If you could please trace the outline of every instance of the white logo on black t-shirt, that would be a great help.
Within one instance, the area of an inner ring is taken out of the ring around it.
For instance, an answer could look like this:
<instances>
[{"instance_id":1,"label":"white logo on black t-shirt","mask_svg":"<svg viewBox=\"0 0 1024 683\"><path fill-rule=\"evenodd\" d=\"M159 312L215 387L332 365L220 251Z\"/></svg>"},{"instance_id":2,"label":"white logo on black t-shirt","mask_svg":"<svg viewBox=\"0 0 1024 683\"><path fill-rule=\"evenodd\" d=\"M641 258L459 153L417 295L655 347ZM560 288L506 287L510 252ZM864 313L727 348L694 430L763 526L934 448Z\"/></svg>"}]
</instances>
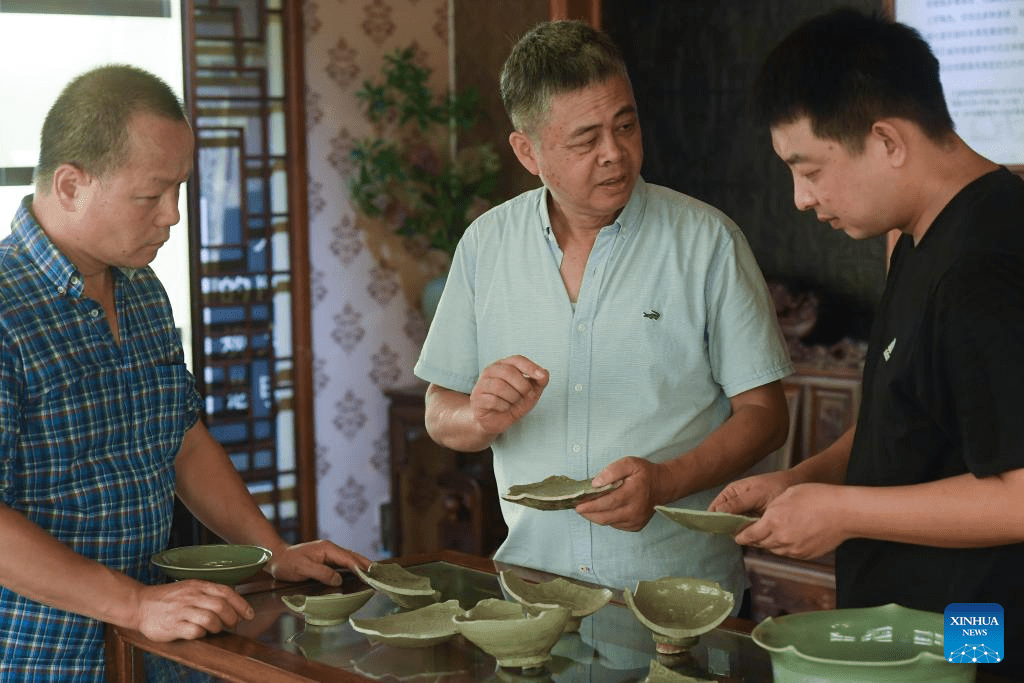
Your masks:
<instances>
[{"instance_id":1,"label":"white logo on black t-shirt","mask_svg":"<svg viewBox=\"0 0 1024 683\"><path fill-rule=\"evenodd\" d=\"M882 355L885 361L889 360L896 342L895 336L884 350Z\"/></svg>"}]
</instances>

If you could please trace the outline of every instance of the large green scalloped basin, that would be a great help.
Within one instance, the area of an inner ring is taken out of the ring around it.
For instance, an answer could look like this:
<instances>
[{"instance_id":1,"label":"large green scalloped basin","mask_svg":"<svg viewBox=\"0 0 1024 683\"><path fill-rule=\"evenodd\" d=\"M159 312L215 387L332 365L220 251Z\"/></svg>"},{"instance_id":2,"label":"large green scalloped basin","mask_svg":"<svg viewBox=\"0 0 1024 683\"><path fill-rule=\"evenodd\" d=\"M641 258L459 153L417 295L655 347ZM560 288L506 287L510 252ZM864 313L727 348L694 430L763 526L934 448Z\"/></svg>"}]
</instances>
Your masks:
<instances>
[{"instance_id":1,"label":"large green scalloped basin","mask_svg":"<svg viewBox=\"0 0 1024 683\"><path fill-rule=\"evenodd\" d=\"M754 628L751 635L755 643L770 653L775 683L969 683L974 680L976 667L971 664L953 664L945 661L943 645L943 614L911 609L894 604L884 606L807 612L766 619Z\"/></svg>"}]
</instances>

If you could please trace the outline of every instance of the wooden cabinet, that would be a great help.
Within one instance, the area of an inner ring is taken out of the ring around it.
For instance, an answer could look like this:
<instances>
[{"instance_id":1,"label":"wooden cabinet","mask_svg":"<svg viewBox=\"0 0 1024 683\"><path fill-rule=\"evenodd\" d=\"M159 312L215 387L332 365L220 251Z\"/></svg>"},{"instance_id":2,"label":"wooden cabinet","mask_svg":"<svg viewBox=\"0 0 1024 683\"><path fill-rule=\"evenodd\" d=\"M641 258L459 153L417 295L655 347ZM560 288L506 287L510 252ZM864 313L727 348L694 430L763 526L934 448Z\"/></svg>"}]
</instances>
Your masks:
<instances>
[{"instance_id":1,"label":"wooden cabinet","mask_svg":"<svg viewBox=\"0 0 1024 683\"><path fill-rule=\"evenodd\" d=\"M389 417L391 499L382 529L384 546L391 554L405 556L416 553L453 550L484 556L492 554L504 539L507 532L500 510L489 450L478 453L459 453L436 444L429 437L424 426L424 400L426 384L385 391L390 400Z\"/></svg>"},{"instance_id":2,"label":"wooden cabinet","mask_svg":"<svg viewBox=\"0 0 1024 683\"><path fill-rule=\"evenodd\" d=\"M805 561L782 558L755 548L746 548L744 559L751 582L751 618L758 623L767 617L807 611L833 609L836 605L834 565L833 554L810 561Z\"/></svg>"}]
</instances>

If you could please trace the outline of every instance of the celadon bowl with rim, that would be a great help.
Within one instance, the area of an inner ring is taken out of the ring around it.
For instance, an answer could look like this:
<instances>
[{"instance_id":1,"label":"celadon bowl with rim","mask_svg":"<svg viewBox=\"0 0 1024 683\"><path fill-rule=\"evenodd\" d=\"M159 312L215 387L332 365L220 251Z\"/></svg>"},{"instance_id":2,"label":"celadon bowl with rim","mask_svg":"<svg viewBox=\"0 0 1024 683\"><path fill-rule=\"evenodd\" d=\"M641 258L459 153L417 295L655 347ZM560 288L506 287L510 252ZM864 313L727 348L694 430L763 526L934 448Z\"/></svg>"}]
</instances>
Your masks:
<instances>
[{"instance_id":1,"label":"celadon bowl with rim","mask_svg":"<svg viewBox=\"0 0 1024 683\"><path fill-rule=\"evenodd\" d=\"M297 594L281 596L281 600L288 608L304 617L306 623L316 626L330 626L345 622L351 615L362 607L375 594L375 590L371 588L353 593L333 593L317 595L307 595Z\"/></svg>"},{"instance_id":2,"label":"celadon bowl with rim","mask_svg":"<svg viewBox=\"0 0 1024 683\"><path fill-rule=\"evenodd\" d=\"M685 652L698 642L700 636L714 629L732 612L735 602L734 596L715 581L696 578L664 577L658 580L638 582L635 592L625 589L624 596L627 605L639 621L650 630L658 653L672 655Z\"/></svg>"},{"instance_id":3,"label":"celadon bowl with rim","mask_svg":"<svg viewBox=\"0 0 1024 683\"><path fill-rule=\"evenodd\" d=\"M551 649L560 638L570 614L569 608L557 606L539 610L534 614L524 614L524 607L518 603L494 598L485 598L464 614L455 616L453 620L460 634L482 650L496 659L499 667L538 668L551 658Z\"/></svg>"},{"instance_id":4,"label":"celadon bowl with rim","mask_svg":"<svg viewBox=\"0 0 1024 683\"><path fill-rule=\"evenodd\" d=\"M186 546L170 549L154 554L151 558L151 562L171 578L176 580L195 579L204 580L229 585L235 585L255 575L272 557L271 551L261 546L232 544L211 544Z\"/></svg>"},{"instance_id":5,"label":"celadon bowl with rim","mask_svg":"<svg viewBox=\"0 0 1024 683\"><path fill-rule=\"evenodd\" d=\"M373 562L365 572L356 566L353 570L363 582L388 596L393 602L406 609L417 609L439 601L442 594L431 586L429 578L415 574L395 563Z\"/></svg>"},{"instance_id":6,"label":"celadon bowl with rim","mask_svg":"<svg viewBox=\"0 0 1024 683\"><path fill-rule=\"evenodd\" d=\"M499 581L504 590L514 599L529 610L535 611L552 606L560 606L570 608L570 617L565 626L566 633L578 631L582 618L594 613L610 601L614 593L609 588L584 586L560 577L547 581L537 583L529 582L510 571L504 570L499 573Z\"/></svg>"},{"instance_id":7,"label":"celadon bowl with rim","mask_svg":"<svg viewBox=\"0 0 1024 683\"><path fill-rule=\"evenodd\" d=\"M944 650L944 618L942 614L912 609L891 603L883 606L806 612L767 618L753 629L751 636L755 643L769 652L776 683L961 683L969 683L975 679L976 665L946 662Z\"/></svg>"}]
</instances>

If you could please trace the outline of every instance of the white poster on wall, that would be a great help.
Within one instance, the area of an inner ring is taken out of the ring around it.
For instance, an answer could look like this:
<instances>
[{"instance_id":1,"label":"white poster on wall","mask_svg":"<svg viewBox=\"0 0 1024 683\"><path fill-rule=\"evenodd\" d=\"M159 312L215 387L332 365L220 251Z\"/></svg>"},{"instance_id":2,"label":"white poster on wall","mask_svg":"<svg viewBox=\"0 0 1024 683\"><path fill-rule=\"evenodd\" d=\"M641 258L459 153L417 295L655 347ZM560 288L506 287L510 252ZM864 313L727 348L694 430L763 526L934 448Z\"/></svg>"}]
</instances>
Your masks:
<instances>
[{"instance_id":1,"label":"white poster on wall","mask_svg":"<svg viewBox=\"0 0 1024 683\"><path fill-rule=\"evenodd\" d=\"M915 27L928 42L940 63L943 90L958 133L975 150L996 162L1011 165L1024 165L1024 0L895 0L895 20Z\"/></svg>"}]
</instances>

